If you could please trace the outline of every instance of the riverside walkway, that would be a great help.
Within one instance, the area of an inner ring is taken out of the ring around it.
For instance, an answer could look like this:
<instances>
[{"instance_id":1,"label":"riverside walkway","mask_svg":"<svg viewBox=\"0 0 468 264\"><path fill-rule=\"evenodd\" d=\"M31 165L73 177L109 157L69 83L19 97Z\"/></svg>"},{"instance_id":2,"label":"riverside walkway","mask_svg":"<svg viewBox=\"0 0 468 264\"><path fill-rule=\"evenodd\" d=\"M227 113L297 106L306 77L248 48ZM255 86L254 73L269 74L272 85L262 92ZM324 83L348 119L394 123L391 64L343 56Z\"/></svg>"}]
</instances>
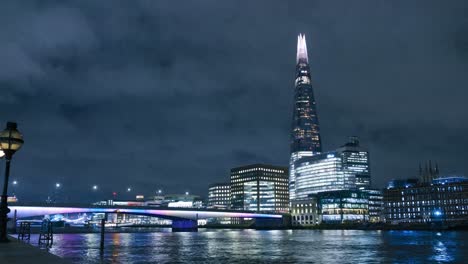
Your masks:
<instances>
[{"instance_id":1,"label":"riverside walkway","mask_svg":"<svg viewBox=\"0 0 468 264\"><path fill-rule=\"evenodd\" d=\"M32 264L30 263L38 264L47 264L51 263L58 264L70 264L71 262L67 260L63 259L44 250L26 243L21 242L11 237L8 239L12 240L8 243L0 243L0 264Z\"/></svg>"}]
</instances>

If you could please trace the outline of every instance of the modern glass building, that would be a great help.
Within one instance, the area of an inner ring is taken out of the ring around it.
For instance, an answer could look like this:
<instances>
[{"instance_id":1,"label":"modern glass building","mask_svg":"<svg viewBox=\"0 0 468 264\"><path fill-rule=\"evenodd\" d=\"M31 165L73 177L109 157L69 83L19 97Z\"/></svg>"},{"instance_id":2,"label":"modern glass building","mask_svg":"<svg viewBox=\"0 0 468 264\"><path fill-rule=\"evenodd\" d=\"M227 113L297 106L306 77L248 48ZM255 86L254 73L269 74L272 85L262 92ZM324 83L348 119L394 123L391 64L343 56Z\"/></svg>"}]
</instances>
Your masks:
<instances>
[{"instance_id":1,"label":"modern glass building","mask_svg":"<svg viewBox=\"0 0 468 264\"><path fill-rule=\"evenodd\" d=\"M389 185L384 191L383 196L385 221L391 224L408 223L412 224L417 223L443 223L449 225L465 225L468 221L468 178L464 177L447 177L443 178L433 179L430 184L422 181L418 184L401 186Z\"/></svg>"},{"instance_id":2,"label":"modern glass building","mask_svg":"<svg viewBox=\"0 0 468 264\"><path fill-rule=\"evenodd\" d=\"M361 190L366 190L370 188L371 184L370 164L369 159L369 152L360 146L359 141L357 137L350 137L349 141L338 149L337 150L340 154L342 161L343 170L345 174L345 178L350 178L354 177L355 181L356 189Z\"/></svg>"},{"instance_id":3,"label":"modern glass building","mask_svg":"<svg viewBox=\"0 0 468 264\"><path fill-rule=\"evenodd\" d=\"M288 170L286 167L261 164L254 164L252 165L244 166L231 169L231 208L234 209L261 212L287 212L289 208Z\"/></svg>"},{"instance_id":4,"label":"modern glass building","mask_svg":"<svg viewBox=\"0 0 468 264\"><path fill-rule=\"evenodd\" d=\"M357 190L353 191L347 190L338 191L324 192L317 194L319 213L321 216L321 222L324 223L334 224L349 223L363 223L369 221L369 197L367 193Z\"/></svg>"},{"instance_id":5,"label":"modern glass building","mask_svg":"<svg viewBox=\"0 0 468 264\"><path fill-rule=\"evenodd\" d=\"M295 183L296 199L306 199L309 195L327 191L352 190L360 189L361 190L370 188L370 180L369 157L368 152L360 147L358 139L353 136L349 142L336 150L315 155L308 157L303 157L295 162Z\"/></svg>"},{"instance_id":6,"label":"modern glass building","mask_svg":"<svg viewBox=\"0 0 468 264\"><path fill-rule=\"evenodd\" d=\"M382 222L383 222L384 219L383 214L384 207L383 202L383 193L381 190L373 189L367 189L361 191L368 194L368 200L369 218L369 222L375 223Z\"/></svg>"},{"instance_id":7,"label":"modern glass building","mask_svg":"<svg viewBox=\"0 0 468 264\"><path fill-rule=\"evenodd\" d=\"M209 186L208 195L208 208L212 208L227 209L230 205L230 184L228 183L216 183L218 184L213 184Z\"/></svg>"},{"instance_id":8,"label":"modern glass building","mask_svg":"<svg viewBox=\"0 0 468 264\"><path fill-rule=\"evenodd\" d=\"M292 128L290 140L291 155L290 162L290 175L289 186L291 199L296 199L294 164L297 159L304 156L310 156L316 154L321 153L322 148L319 130L319 124L311 79L305 35L301 34L298 37L296 63L296 76L295 81L294 104L292 123Z\"/></svg>"}]
</instances>

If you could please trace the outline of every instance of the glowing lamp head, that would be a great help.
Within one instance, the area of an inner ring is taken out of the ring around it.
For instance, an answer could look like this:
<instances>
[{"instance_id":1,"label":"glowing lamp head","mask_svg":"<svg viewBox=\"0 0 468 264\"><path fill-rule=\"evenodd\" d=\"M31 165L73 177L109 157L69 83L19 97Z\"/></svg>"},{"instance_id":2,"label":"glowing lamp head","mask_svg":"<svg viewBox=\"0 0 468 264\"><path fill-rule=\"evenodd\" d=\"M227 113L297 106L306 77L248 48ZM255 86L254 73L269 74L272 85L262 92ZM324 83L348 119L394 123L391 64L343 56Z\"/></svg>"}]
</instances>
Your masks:
<instances>
[{"instance_id":1,"label":"glowing lamp head","mask_svg":"<svg viewBox=\"0 0 468 264\"><path fill-rule=\"evenodd\" d=\"M7 122L7 126L6 129L0 132L0 148L2 151L2 153L0 153L0 157L4 155L5 155L7 159L11 159L12 155L21 148L24 142L22 134L17 130L17 124L13 122Z\"/></svg>"},{"instance_id":2,"label":"glowing lamp head","mask_svg":"<svg viewBox=\"0 0 468 264\"><path fill-rule=\"evenodd\" d=\"M439 210L435 210L437 211L434 211L434 215L437 216L441 216L442 214L443 213Z\"/></svg>"},{"instance_id":3,"label":"glowing lamp head","mask_svg":"<svg viewBox=\"0 0 468 264\"><path fill-rule=\"evenodd\" d=\"M60 188L61 186L61 184L60 183L56 183L55 187L56 185L56 188Z\"/></svg>"}]
</instances>

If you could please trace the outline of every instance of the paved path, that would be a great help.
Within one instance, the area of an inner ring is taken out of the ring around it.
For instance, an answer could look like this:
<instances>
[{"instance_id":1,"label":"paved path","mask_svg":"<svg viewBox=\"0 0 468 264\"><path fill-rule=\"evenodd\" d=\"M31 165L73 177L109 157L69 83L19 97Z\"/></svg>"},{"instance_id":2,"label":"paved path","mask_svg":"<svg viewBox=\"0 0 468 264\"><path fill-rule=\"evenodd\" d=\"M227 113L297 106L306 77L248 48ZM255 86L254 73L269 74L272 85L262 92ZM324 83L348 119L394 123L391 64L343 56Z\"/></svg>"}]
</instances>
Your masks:
<instances>
[{"instance_id":1,"label":"paved path","mask_svg":"<svg viewBox=\"0 0 468 264\"><path fill-rule=\"evenodd\" d=\"M40 264L44 263L63 264L69 264L72 263L52 254L43 249L21 242L15 239L10 237L11 242L7 243L0 243L0 263L3 264Z\"/></svg>"}]
</instances>

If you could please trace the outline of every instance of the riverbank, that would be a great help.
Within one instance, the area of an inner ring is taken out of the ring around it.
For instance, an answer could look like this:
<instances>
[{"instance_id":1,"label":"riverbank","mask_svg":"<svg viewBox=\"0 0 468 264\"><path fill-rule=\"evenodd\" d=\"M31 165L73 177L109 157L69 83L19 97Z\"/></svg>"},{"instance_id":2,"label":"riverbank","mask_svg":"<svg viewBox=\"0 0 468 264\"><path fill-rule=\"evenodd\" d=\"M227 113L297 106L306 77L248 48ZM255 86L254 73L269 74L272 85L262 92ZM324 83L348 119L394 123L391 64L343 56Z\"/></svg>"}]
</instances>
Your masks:
<instances>
[{"instance_id":1,"label":"riverbank","mask_svg":"<svg viewBox=\"0 0 468 264\"><path fill-rule=\"evenodd\" d=\"M10 264L29 264L33 263L38 264L47 264L51 263L58 264L67 264L71 262L50 253L45 250L19 241L14 238L10 237L10 243L0 243L0 263Z\"/></svg>"}]
</instances>

